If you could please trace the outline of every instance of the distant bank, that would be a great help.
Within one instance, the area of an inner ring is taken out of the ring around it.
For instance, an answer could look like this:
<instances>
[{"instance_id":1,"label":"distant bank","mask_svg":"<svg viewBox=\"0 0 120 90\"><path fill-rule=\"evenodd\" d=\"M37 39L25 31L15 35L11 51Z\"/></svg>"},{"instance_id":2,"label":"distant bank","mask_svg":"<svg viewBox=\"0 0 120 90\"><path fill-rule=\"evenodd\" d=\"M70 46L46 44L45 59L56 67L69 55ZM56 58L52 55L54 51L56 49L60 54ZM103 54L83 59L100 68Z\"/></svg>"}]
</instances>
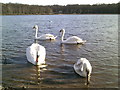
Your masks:
<instances>
[{"instance_id":1,"label":"distant bank","mask_svg":"<svg viewBox=\"0 0 120 90\"><path fill-rule=\"evenodd\" d=\"M119 14L119 9L118 11L120 4L120 3L106 4L102 4L86 5L80 5L76 4L63 6L59 5L46 6L32 5L22 4L14 3L10 3L6 4L2 3L2 15L53 15L58 14L56 15L61 14L59 15L64 14L76 14L74 15L79 14Z\"/></svg>"}]
</instances>

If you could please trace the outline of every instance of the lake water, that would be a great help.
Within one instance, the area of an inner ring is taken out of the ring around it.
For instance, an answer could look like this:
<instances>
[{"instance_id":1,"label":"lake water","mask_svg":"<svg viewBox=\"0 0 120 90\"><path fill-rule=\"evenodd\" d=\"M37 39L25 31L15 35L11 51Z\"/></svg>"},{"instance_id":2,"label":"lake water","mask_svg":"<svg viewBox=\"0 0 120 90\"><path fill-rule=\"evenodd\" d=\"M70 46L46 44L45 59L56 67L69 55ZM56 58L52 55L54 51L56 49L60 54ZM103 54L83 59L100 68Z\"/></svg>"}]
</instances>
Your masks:
<instances>
[{"instance_id":1,"label":"lake water","mask_svg":"<svg viewBox=\"0 0 120 90\"><path fill-rule=\"evenodd\" d=\"M4 87L15 87L38 88L53 88L57 87L61 88L117 88L118 86L118 15L16 15L10 16L2 16L3 21L2 28L2 62L3 60L2 69L2 83ZM39 28L38 36L45 33L50 33L58 37L56 41L38 41L39 44L43 45L46 49L46 64L41 66L35 66L27 62L26 53L26 48L31 45L34 41L33 39L35 35L35 31L31 28L36 24L40 27ZM86 78L81 77L75 73L73 67L74 63L76 63L78 59L83 57L83 58L87 58L90 62L93 68L93 70L91 76L91 81L90 85L86 85ZM65 45L61 46L60 43L60 37L59 30L64 28L66 30L65 37L66 38L75 35L87 41L84 45Z\"/></svg>"}]
</instances>

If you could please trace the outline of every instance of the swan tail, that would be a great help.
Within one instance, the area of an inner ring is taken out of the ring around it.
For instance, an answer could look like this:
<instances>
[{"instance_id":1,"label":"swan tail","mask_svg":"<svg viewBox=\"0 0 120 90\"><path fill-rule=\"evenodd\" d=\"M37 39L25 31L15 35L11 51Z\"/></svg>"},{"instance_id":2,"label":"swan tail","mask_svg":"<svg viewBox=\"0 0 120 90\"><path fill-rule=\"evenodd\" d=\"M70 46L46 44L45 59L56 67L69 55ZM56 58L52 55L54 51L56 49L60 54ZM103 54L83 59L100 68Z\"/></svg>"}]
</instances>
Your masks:
<instances>
[{"instance_id":1,"label":"swan tail","mask_svg":"<svg viewBox=\"0 0 120 90\"><path fill-rule=\"evenodd\" d=\"M86 40L84 40L82 44L85 44L86 42Z\"/></svg>"},{"instance_id":2,"label":"swan tail","mask_svg":"<svg viewBox=\"0 0 120 90\"><path fill-rule=\"evenodd\" d=\"M86 43L88 41L84 40L83 42Z\"/></svg>"},{"instance_id":3,"label":"swan tail","mask_svg":"<svg viewBox=\"0 0 120 90\"><path fill-rule=\"evenodd\" d=\"M86 43L86 40L85 40L81 43L84 44Z\"/></svg>"},{"instance_id":4,"label":"swan tail","mask_svg":"<svg viewBox=\"0 0 120 90\"><path fill-rule=\"evenodd\" d=\"M55 36L55 40L57 37L58 36Z\"/></svg>"}]
</instances>

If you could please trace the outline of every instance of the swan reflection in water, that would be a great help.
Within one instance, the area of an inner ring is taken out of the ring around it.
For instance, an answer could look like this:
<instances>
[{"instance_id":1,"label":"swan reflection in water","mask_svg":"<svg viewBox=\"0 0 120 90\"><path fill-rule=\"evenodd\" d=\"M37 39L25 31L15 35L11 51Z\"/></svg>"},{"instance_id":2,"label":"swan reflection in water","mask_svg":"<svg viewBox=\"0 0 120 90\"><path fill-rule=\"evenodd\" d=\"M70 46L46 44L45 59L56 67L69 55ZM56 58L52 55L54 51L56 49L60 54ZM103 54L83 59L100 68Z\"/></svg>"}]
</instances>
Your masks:
<instances>
[{"instance_id":1,"label":"swan reflection in water","mask_svg":"<svg viewBox=\"0 0 120 90\"><path fill-rule=\"evenodd\" d=\"M26 85L23 85L23 88L31 88L29 87L36 88L41 88L42 86L42 80L45 78L43 76L47 69L47 65L45 64L37 65L33 65L30 63L28 63L28 67L29 66L25 71L25 73L28 75L25 75L25 80L24 80L26 83ZM37 85L37 86L36 87L36 85Z\"/></svg>"},{"instance_id":2,"label":"swan reflection in water","mask_svg":"<svg viewBox=\"0 0 120 90\"><path fill-rule=\"evenodd\" d=\"M69 44L69 45L60 44L60 45L61 52L64 52L66 48L67 51L67 49L70 50L77 50L81 48L82 44L74 45Z\"/></svg>"},{"instance_id":3,"label":"swan reflection in water","mask_svg":"<svg viewBox=\"0 0 120 90\"><path fill-rule=\"evenodd\" d=\"M41 75L42 73L43 72L47 70L46 67L48 66L45 64L43 65L34 66L37 68L35 68L36 70L36 76L35 74L36 80L36 84L39 85L41 84L41 80L43 79Z\"/></svg>"}]
</instances>

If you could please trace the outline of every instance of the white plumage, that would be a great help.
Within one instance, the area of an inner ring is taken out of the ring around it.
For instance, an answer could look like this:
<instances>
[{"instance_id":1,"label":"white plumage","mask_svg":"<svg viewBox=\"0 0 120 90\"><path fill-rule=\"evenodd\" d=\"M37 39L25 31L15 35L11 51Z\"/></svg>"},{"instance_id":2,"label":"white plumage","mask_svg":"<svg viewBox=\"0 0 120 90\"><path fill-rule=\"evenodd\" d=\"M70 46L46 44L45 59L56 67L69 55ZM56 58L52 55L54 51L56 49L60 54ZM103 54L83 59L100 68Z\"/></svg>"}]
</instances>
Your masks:
<instances>
[{"instance_id":1,"label":"white plumage","mask_svg":"<svg viewBox=\"0 0 120 90\"><path fill-rule=\"evenodd\" d=\"M66 44L83 44L87 41L80 39L82 38L80 38L76 36L72 36L68 38L65 40L64 39L65 29L61 29L60 32L62 32L61 41L61 43Z\"/></svg>"},{"instance_id":2,"label":"white plumage","mask_svg":"<svg viewBox=\"0 0 120 90\"><path fill-rule=\"evenodd\" d=\"M50 34L44 34L39 37L37 37L37 39L44 40L55 40L57 37L58 36L54 37L54 35Z\"/></svg>"},{"instance_id":3,"label":"white plumage","mask_svg":"<svg viewBox=\"0 0 120 90\"><path fill-rule=\"evenodd\" d=\"M77 63L74 64L74 69L76 73L83 77L87 77L87 80L89 84L90 78L90 76L92 71L92 67L89 61L85 58L82 58L78 60Z\"/></svg>"},{"instance_id":4,"label":"white plumage","mask_svg":"<svg viewBox=\"0 0 120 90\"><path fill-rule=\"evenodd\" d=\"M35 65L38 65L45 64L45 60L46 52L45 48L37 43L34 43L26 49L26 52L27 60L31 63Z\"/></svg>"}]
</instances>

